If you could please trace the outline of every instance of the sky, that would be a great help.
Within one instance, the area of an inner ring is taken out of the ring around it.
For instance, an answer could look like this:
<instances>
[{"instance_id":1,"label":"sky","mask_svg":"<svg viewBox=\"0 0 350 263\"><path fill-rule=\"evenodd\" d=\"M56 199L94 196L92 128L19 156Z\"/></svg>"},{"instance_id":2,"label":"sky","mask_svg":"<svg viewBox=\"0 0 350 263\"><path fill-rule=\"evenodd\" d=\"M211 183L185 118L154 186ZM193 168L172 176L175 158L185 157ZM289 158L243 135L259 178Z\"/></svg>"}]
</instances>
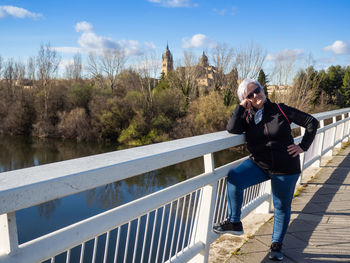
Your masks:
<instances>
[{"instance_id":1,"label":"sky","mask_svg":"<svg viewBox=\"0 0 350 263\"><path fill-rule=\"evenodd\" d=\"M34 0L28 1L20 0L14 1L0 0L0 55L5 59L11 58L24 61L38 53L40 46L48 43L62 56L62 66L70 62L77 51L84 56L90 52L97 52L110 48L124 49L130 61L136 60L148 53L157 54L160 60L167 44L173 55L175 62L183 58L184 51L190 51L199 55L205 50L208 54L213 47L222 44L235 48L247 47L252 43L261 47L267 54L263 68L267 71L271 70L273 63L293 57L302 64L311 56L315 69L325 69L331 65L350 66L350 0L281 0L277 1L245 0L115 0L101 0L97 1L87 0Z\"/></svg>"}]
</instances>

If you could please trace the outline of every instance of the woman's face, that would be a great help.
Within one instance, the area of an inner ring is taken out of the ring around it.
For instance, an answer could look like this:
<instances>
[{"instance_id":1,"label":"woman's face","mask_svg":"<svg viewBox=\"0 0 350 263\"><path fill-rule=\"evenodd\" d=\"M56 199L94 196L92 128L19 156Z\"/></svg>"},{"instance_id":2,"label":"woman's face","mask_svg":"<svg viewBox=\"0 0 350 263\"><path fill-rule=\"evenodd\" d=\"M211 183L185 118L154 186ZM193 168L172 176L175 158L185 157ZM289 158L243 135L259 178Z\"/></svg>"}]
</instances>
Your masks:
<instances>
[{"instance_id":1,"label":"woman's face","mask_svg":"<svg viewBox=\"0 0 350 263\"><path fill-rule=\"evenodd\" d=\"M258 109L262 108L264 103L266 99L266 97L263 90L256 84L254 83L249 83L245 93L245 98L251 102L253 107L257 108ZM259 88L259 90L256 89ZM256 93L257 92L259 93Z\"/></svg>"}]
</instances>

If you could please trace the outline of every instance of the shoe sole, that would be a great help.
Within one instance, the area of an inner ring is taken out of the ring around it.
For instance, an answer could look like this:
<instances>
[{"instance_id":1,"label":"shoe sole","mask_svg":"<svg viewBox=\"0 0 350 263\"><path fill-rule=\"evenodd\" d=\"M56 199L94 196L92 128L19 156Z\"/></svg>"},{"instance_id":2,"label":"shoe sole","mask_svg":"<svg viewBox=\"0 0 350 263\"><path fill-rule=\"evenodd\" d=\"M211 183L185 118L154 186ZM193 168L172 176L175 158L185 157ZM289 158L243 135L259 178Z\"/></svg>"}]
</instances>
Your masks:
<instances>
[{"instance_id":1,"label":"shoe sole","mask_svg":"<svg viewBox=\"0 0 350 263\"><path fill-rule=\"evenodd\" d=\"M273 256L274 257L269 256L270 261L271 260L277 261L281 261L285 258L283 257L277 258L279 257Z\"/></svg>"},{"instance_id":2,"label":"shoe sole","mask_svg":"<svg viewBox=\"0 0 350 263\"><path fill-rule=\"evenodd\" d=\"M216 229L212 230L216 233L221 234L226 234L239 235L243 235L244 233L244 231L223 231L215 230Z\"/></svg>"}]
</instances>

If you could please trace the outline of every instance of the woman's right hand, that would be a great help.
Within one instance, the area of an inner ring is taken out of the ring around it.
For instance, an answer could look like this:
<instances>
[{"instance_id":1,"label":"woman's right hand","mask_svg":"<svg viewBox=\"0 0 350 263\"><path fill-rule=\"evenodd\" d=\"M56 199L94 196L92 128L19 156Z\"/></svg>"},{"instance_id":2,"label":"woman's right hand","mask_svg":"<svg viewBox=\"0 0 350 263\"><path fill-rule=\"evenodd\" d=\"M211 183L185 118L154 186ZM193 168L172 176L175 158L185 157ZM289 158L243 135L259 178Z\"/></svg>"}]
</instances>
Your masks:
<instances>
[{"instance_id":1,"label":"woman's right hand","mask_svg":"<svg viewBox=\"0 0 350 263\"><path fill-rule=\"evenodd\" d=\"M245 99L239 104L242 106L246 109L248 109L248 110L252 108L252 105L250 101L246 99Z\"/></svg>"}]
</instances>

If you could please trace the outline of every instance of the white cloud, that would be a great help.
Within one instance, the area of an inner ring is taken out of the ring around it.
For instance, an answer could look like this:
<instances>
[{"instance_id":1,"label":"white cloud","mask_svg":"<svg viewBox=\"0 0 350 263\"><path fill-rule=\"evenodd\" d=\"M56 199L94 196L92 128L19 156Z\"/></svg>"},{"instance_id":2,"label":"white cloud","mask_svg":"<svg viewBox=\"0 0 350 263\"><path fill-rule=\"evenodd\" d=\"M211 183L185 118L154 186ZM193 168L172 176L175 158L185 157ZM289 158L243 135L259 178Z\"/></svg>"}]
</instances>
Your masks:
<instances>
[{"instance_id":1,"label":"white cloud","mask_svg":"<svg viewBox=\"0 0 350 263\"><path fill-rule=\"evenodd\" d=\"M34 13L27 10L23 8L14 6L0 6L0 18L3 18L7 16L11 16L19 18L30 18L35 19L43 16L39 13Z\"/></svg>"},{"instance_id":2,"label":"white cloud","mask_svg":"<svg viewBox=\"0 0 350 263\"><path fill-rule=\"evenodd\" d=\"M213 12L215 12L217 14L222 16L227 15L232 15L230 16L236 15L237 9L235 6L231 6L233 7L221 9L213 8Z\"/></svg>"},{"instance_id":3,"label":"white cloud","mask_svg":"<svg viewBox=\"0 0 350 263\"><path fill-rule=\"evenodd\" d=\"M267 55L266 60L269 61L283 61L293 59L299 59L303 57L304 55L303 50L299 49L285 49L283 50L275 53L269 54Z\"/></svg>"},{"instance_id":4,"label":"white cloud","mask_svg":"<svg viewBox=\"0 0 350 263\"><path fill-rule=\"evenodd\" d=\"M192 48L209 47L214 47L218 44L215 41L207 37L206 35L202 34L196 34L191 37L193 38L183 38L182 41L182 47L185 48Z\"/></svg>"},{"instance_id":5,"label":"white cloud","mask_svg":"<svg viewBox=\"0 0 350 263\"><path fill-rule=\"evenodd\" d=\"M145 47L146 47L153 50L156 48L155 44L152 42L144 42Z\"/></svg>"},{"instance_id":6,"label":"white cloud","mask_svg":"<svg viewBox=\"0 0 350 263\"><path fill-rule=\"evenodd\" d=\"M75 30L78 32L82 32L78 39L78 47L54 47L53 49L60 52L65 53L84 53L93 52L98 54L102 54L106 50L111 50L116 49L120 50L124 52L126 56L138 56L143 54L146 50L155 48L155 45L151 42L146 42L142 47L137 40L115 40L111 38L97 35L93 30L93 26L89 23L85 21L81 21L83 22L78 22L75 26Z\"/></svg>"},{"instance_id":7,"label":"white cloud","mask_svg":"<svg viewBox=\"0 0 350 263\"><path fill-rule=\"evenodd\" d=\"M60 61L59 68L59 69L64 70L67 66L72 65L73 65L74 61L73 59L63 59Z\"/></svg>"},{"instance_id":8,"label":"white cloud","mask_svg":"<svg viewBox=\"0 0 350 263\"><path fill-rule=\"evenodd\" d=\"M81 53L83 52L82 48L76 47L54 47L50 48L58 52L67 53Z\"/></svg>"},{"instance_id":9,"label":"white cloud","mask_svg":"<svg viewBox=\"0 0 350 263\"><path fill-rule=\"evenodd\" d=\"M90 32L86 31L87 32L83 32L81 36L79 37L78 42L79 46L81 47L88 52L95 52L99 53L103 51L104 50L115 49L119 49L121 48L119 44L115 41L113 39L96 35L94 32Z\"/></svg>"},{"instance_id":10,"label":"white cloud","mask_svg":"<svg viewBox=\"0 0 350 263\"><path fill-rule=\"evenodd\" d=\"M349 54L350 52L350 48L349 44L339 40L337 40L331 45L327 46L322 49L325 51L332 51L333 53L338 55L343 54Z\"/></svg>"},{"instance_id":11,"label":"white cloud","mask_svg":"<svg viewBox=\"0 0 350 263\"><path fill-rule=\"evenodd\" d=\"M120 48L124 51L127 56L131 56L133 55L138 56L143 54L143 52L140 46L138 41L132 40L122 40L117 42Z\"/></svg>"},{"instance_id":12,"label":"white cloud","mask_svg":"<svg viewBox=\"0 0 350 263\"><path fill-rule=\"evenodd\" d=\"M335 63L337 59L336 58L335 56L331 56L333 57L325 58L320 58L316 60L318 63L323 63L330 64Z\"/></svg>"},{"instance_id":13,"label":"white cloud","mask_svg":"<svg viewBox=\"0 0 350 263\"><path fill-rule=\"evenodd\" d=\"M85 21L81 21L83 22L78 22L75 27L76 32L88 32L92 31L93 27L91 24Z\"/></svg>"},{"instance_id":14,"label":"white cloud","mask_svg":"<svg viewBox=\"0 0 350 263\"><path fill-rule=\"evenodd\" d=\"M192 0L146 0L149 2L158 4L165 7L174 7L172 8L181 7L189 7L194 6L192 7L197 7L198 5L197 3L193 3L192 5Z\"/></svg>"}]
</instances>

